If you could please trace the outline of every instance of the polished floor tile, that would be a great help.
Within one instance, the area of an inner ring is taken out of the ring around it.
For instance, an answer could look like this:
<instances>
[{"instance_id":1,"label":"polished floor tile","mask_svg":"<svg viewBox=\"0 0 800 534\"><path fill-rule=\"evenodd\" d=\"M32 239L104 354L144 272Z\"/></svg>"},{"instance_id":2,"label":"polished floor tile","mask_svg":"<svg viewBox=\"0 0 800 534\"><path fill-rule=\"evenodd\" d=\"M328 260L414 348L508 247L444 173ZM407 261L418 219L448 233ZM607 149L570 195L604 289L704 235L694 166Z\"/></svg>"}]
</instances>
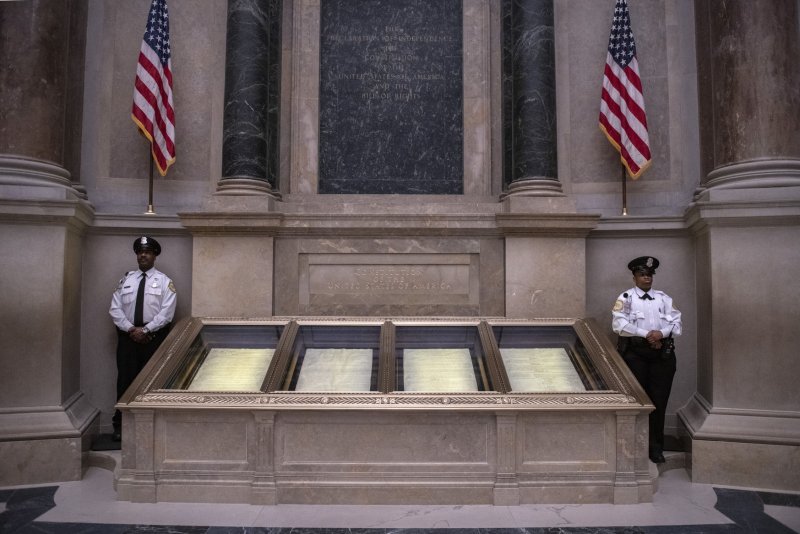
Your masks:
<instances>
[{"instance_id":1,"label":"polished floor tile","mask_svg":"<svg viewBox=\"0 0 800 534\"><path fill-rule=\"evenodd\" d=\"M239 504L133 503L116 500L111 471L90 467L83 480L52 485L0 489L0 533L166 533L329 534L411 534L433 530L446 534L577 533L593 534L622 533L781 533L800 532L800 495L715 487L691 483L685 469L673 469L662 473L653 503L633 505L611 505L607 504L495 506L299 505L260 506Z\"/></svg>"}]
</instances>

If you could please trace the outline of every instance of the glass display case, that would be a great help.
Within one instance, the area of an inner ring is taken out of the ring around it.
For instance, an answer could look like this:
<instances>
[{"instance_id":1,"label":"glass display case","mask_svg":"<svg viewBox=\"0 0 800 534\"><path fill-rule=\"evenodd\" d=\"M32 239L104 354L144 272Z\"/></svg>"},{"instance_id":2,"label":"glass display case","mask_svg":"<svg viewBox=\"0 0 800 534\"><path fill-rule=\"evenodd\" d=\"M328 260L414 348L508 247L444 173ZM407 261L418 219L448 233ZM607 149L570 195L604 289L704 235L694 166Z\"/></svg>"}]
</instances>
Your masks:
<instances>
[{"instance_id":1,"label":"glass display case","mask_svg":"<svg viewBox=\"0 0 800 534\"><path fill-rule=\"evenodd\" d=\"M588 319L520 320L497 318L359 318L273 317L261 320L189 319L180 321L117 405L123 416L122 464L116 486L120 500L216 502L223 494L226 501L259 504L290 503L491 503L498 504L592 502L634 503L651 501L653 487L647 454L648 416L653 407L600 327Z\"/></svg>"},{"instance_id":2,"label":"glass display case","mask_svg":"<svg viewBox=\"0 0 800 534\"><path fill-rule=\"evenodd\" d=\"M293 339L286 341L291 347L289 354L288 366L285 372L281 369L280 379L275 382L275 387L282 390L303 392L312 391L324 392L339 391L365 392L377 390L380 346L380 326L350 326L304 325L293 330L297 332Z\"/></svg>"},{"instance_id":3,"label":"glass display case","mask_svg":"<svg viewBox=\"0 0 800 534\"><path fill-rule=\"evenodd\" d=\"M163 373L150 385L150 390L243 393L295 392L470 393L488 392L505 393L583 393L610 389L592 354L588 350L576 325L550 325L515 323L502 320L463 320L439 324L405 320L354 320L350 322L306 319L289 319L259 324L232 324L213 320L193 319L187 329L192 337L181 340L184 347L175 347Z\"/></svg>"},{"instance_id":4,"label":"glass display case","mask_svg":"<svg viewBox=\"0 0 800 534\"><path fill-rule=\"evenodd\" d=\"M516 392L582 392L608 389L574 328L565 326L496 325L492 329L509 382L510 390Z\"/></svg>"},{"instance_id":5,"label":"glass display case","mask_svg":"<svg viewBox=\"0 0 800 534\"><path fill-rule=\"evenodd\" d=\"M197 391L207 390L216 391L262 391L265 378L285 325L216 325L210 324L202 327L185 352L181 364L174 369L164 384L165 389Z\"/></svg>"}]
</instances>

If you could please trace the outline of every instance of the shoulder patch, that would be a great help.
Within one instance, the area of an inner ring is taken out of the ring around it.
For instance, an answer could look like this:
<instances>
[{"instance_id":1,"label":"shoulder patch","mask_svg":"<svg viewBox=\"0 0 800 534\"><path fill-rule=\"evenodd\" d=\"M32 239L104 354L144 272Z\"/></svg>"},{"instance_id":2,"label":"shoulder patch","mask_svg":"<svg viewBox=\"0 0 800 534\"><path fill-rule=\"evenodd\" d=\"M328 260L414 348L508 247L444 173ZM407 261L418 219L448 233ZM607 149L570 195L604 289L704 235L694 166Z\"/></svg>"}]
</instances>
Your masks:
<instances>
[{"instance_id":1,"label":"shoulder patch","mask_svg":"<svg viewBox=\"0 0 800 534\"><path fill-rule=\"evenodd\" d=\"M124 276L119 280L118 284L115 289L115 291L118 291L122 289L124 282L127 278L129 273L127 271Z\"/></svg>"},{"instance_id":2,"label":"shoulder patch","mask_svg":"<svg viewBox=\"0 0 800 534\"><path fill-rule=\"evenodd\" d=\"M623 301L620 299L618 299L615 303L613 308L612 311L617 312L622 311L623 309Z\"/></svg>"},{"instance_id":3,"label":"shoulder patch","mask_svg":"<svg viewBox=\"0 0 800 534\"><path fill-rule=\"evenodd\" d=\"M171 279L168 285L169 290L170 290L174 293L176 293L176 289L173 282L172 283Z\"/></svg>"}]
</instances>

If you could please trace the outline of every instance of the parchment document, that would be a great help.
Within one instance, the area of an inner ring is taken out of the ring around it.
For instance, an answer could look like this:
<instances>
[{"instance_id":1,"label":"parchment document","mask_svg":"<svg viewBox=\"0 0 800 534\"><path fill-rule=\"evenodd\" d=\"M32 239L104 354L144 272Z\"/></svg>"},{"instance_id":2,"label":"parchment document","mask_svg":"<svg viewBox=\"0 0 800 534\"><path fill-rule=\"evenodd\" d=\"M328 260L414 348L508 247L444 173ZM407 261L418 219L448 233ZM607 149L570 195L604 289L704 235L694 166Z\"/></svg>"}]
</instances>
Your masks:
<instances>
[{"instance_id":1,"label":"parchment document","mask_svg":"<svg viewBox=\"0 0 800 534\"><path fill-rule=\"evenodd\" d=\"M209 352L191 383L187 389L193 391L259 391L266 374L275 350L271 348L213 348Z\"/></svg>"},{"instance_id":2,"label":"parchment document","mask_svg":"<svg viewBox=\"0 0 800 534\"><path fill-rule=\"evenodd\" d=\"M559 348L501 348L500 352L511 384L512 392L566 392L587 391L571 361L565 349Z\"/></svg>"},{"instance_id":3,"label":"parchment document","mask_svg":"<svg viewBox=\"0 0 800 534\"><path fill-rule=\"evenodd\" d=\"M477 382L469 349L462 348L438 349L403 349L403 369L404 391L435 392L459 392L478 391Z\"/></svg>"},{"instance_id":4,"label":"parchment document","mask_svg":"<svg viewBox=\"0 0 800 534\"><path fill-rule=\"evenodd\" d=\"M310 349L306 350L295 391L308 391L323 392L339 391L343 392L362 391L370 391L372 370L373 353L372 349Z\"/></svg>"}]
</instances>

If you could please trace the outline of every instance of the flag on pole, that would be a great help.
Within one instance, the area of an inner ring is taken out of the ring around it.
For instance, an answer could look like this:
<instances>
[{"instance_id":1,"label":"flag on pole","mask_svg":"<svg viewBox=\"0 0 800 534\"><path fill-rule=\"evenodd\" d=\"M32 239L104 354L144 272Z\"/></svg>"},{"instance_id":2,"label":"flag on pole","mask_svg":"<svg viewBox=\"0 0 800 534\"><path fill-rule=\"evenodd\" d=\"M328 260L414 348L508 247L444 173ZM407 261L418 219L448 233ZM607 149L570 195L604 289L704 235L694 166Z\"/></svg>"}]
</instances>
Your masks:
<instances>
[{"instance_id":1,"label":"flag on pole","mask_svg":"<svg viewBox=\"0 0 800 534\"><path fill-rule=\"evenodd\" d=\"M150 141L152 155L160 174L165 177L168 168L175 160L175 120L173 104L170 39L167 0L152 0L137 65L132 111L132 117L144 136Z\"/></svg>"},{"instance_id":2,"label":"flag on pole","mask_svg":"<svg viewBox=\"0 0 800 534\"><path fill-rule=\"evenodd\" d=\"M651 157L644 101L634 39L630 19L627 0L617 0L610 35L603 81L599 120L599 127L618 151L622 162L632 179L637 179L650 164Z\"/></svg>"}]
</instances>

